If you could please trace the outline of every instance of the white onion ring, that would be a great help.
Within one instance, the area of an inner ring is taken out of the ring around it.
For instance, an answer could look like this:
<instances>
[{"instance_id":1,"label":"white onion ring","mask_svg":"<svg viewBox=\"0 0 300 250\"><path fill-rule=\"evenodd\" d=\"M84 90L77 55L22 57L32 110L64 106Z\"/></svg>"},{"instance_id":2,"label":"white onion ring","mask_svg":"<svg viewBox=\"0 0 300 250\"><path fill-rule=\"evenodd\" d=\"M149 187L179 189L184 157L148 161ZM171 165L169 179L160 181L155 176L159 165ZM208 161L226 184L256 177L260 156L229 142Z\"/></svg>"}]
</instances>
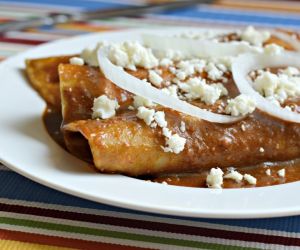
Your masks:
<instances>
[{"instance_id":1,"label":"white onion ring","mask_svg":"<svg viewBox=\"0 0 300 250\"><path fill-rule=\"evenodd\" d=\"M169 49L181 51L185 57L217 58L228 56L237 56L242 53L253 52L257 52L258 49L245 43L238 42L224 43L220 43L208 40L196 40L187 38L173 37L167 37L159 36L151 34L142 34L143 43L152 49L157 50L165 50ZM261 47L261 53L263 50Z\"/></svg>"},{"instance_id":2,"label":"white onion ring","mask_svg":"<svg viewBox=\"0 0 300 250\"><path fill-rule=\"evenodd\" d=\"M142 34L142 39L145 45L153 49L158 50L163 50L170 49L177 50L185 52L184 56L188 57L193 56L208 58L217 58L227 56L237 56L243 53L252 52L258 52L258 48L255 47L248 44L238 42L224 43L219 43L212 41L209 39L194 39L177 37L167 36L160 36L152 34ZM296 51L300 51L300 42L298 39L294 39L291 35L277 30L271 30L270 33L275 36L293 46ZM226 35L226 32L222 33ZM263 50L261 47L261 53ZM234 30L231 31L234 32Z\"/></svg>"},{"instance_id":3,"label":"white onion ring","mask_svg":"<svg viewBox=\"0 0 300 250\"><path fill-rule=\"evenodd\" d=\"M291 122L300 123L300 114L291 111L275 105L271 103L256 91L254 89L248 75L250 71L261 69L268 67L281 67L292 66L300 68L300 53L292 52L287 52L277 55L269 55L261 54L257 55L253 54L247 54L241 55L235 59L232 65L232 72L233 78L240 92L247 95L251 97L255 100L257 104L257 108L273 116L281 119L287 121Z\"/></svg>"},{"instance_id":4,"label":"white onion ring","mask_svg":"<svg viewBox=\"0 0 300 250\"><path fill-rule=\"evenodd\" d=\"M224 115L218 114L199 108L179 99L170 96L166 94L160 90L150 85L146 84L141 80L131 75L126 72L121 68L111 63L108 57L108 47L104 47L99 50L97 54L100 68L107 79L108 79L119 87L134 94L142 97L147 98L156 103L161 105L172 109L210 122L219 123L230 123L235 122L241 119L243 117L233 117L228 115Z\"/></svg>"}]
</instances>

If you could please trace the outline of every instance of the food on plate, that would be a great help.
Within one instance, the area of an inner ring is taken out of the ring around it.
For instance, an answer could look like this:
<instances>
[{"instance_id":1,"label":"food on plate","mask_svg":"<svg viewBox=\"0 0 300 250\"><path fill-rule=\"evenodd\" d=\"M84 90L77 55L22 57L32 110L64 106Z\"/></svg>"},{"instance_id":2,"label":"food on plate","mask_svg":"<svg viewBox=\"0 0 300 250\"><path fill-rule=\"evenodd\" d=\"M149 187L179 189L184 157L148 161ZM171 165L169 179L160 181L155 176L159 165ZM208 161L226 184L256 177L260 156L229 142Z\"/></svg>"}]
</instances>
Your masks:
<instances>
[{"instance_id":1,"label":"food on plate","mask_svg":"<svg viewBox=\"0 0 300 250\"><path fill-rule=\"evenodd\" d=\"M30 82L48 104L43 120L50 135L74 155L92 164L99 170L106 173L120 173L157 182L177 185L214 188L263 186L294 181L300 179L300 80L300 43L296 34L283 31L266 31L249 27L243 30L223 32L190 32L160 36L149 33L141 35L141 41L107 42L103 41L91 49L89 47L76 55L26 60L26 71Z\"/></svg>"},{"instance_id":2,"label":"food on plate","mask_svg":"<svg viewBox=\"0 0 300 250\"><path fill-rule=\"evenodd\" d=\"M26 71L27 75L32 87L37 90L37 91L46 102L53 107L60 109L61 107L59 87L59 77L57 69L59 64L65 63L69 63L69 61L72 56L57 56L59 57L54 57L38 59L28 60L26 62Z\"/></svg>"}]
</instances>

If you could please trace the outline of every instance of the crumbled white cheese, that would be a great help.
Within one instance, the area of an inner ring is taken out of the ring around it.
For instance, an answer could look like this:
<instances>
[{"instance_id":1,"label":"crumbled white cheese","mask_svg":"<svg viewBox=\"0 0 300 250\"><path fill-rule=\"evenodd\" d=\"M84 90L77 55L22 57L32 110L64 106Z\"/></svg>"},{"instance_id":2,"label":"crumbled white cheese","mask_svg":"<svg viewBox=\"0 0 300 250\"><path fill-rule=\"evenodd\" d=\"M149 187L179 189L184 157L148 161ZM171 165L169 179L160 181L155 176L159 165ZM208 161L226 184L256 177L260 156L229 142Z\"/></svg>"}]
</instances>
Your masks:
<instances>
[{"instance_id":1,"label":"crumbled white cheese","mask_svg":"<svg viewBox=\"0 0 300 250\"><path fill-rule=\"evenodd\" d=\"M249 74L249 75L253 80L256 76L256 72L255 71L251 71Z\"/></svg>"},{"instance_id":2,"label":"crumbled white cheese","mask_svg":"<svg viewBox=\"0 0 300 250\"><path fill-rule=\"evenodd\" d=\"M180 81L185 80L185 79L187 76L185 72L184 71L180 71L176 73L176 78L180 80Z\"/></svg>"},{"instance_id":3,"label":"crumbled white cheese","mask_svg":"<svg viewBox=\"0 0 300 250\"><path fill-rule=\"evenodd\" d=\"M186 125L184 121L181 121L180 126L180 128L179 128L182 133L184 133L186 130Z\"/></svg>"},{"instance_id":4,"label":"crumbled white cheese","mask_svg":"<svg viewBox=\"0 0 300 250\"><path fill-rule=\"evenodd\" d=\"M136 66L138 66L149 69L158 66L158 60L153 54L151 49L149 48L144 47L143 45L138 42L124 42L123 45L124 49L129 57L130 64L132 64Z\"/></svg>"},{"instance_id":5,"label":"crumbled white cheese","mask_svg":"<svg viewBox=\"0 0 300 250\"><path fill-rule=\"evenodd\" d=\"M158 74L157 73L157 72L153 70L149 70L149 79L152 84L157 87L160 87L163 80L163 78Z\"/></svg>"},{"instance_id":6,"label":"crumbled white cheese","mask_svg":"<svg viewBox=\"0 0 300 250\"><path fill-rule=\"evenodd\" d=\"M241 39L244 41L248 42L253 45L258 46L262 46L263 43L268 40L271 36L270 32L266 31L259 31L253 28L255 27L252 26L248 26L241 34Z\"/></svg>"},{"instance_id":7,"label":"crumbled white cheese","mask_svg":"<svg viewBox=\"0 0 300 250\"><path fill-rule=\"evenodd\" d=\"M207 104L214 104L220 97L228 94L228 93L227 89L221 84L219 83L217 84L213 84L207 85L209 84L204 85L203 93L201 97L200 96L201 100Z\"/></svg>"},{"instance_id":8,"label":"crumbled white cheese","mask_svg":"<svg viewBox=\"0 0 300 250\"><path fill-rule=\"evenodd\" d=\"M138 108L138 110L137 117L143 120L146 124L152 128L156 128L158 126L162 128L162 134L166 137L165 139L166 143L166 147L162 147L165 153L166 152L171 152L177 154L183 151L186 142L185 138L181 137L177 134L172 134L172 133L167 127L167 122L165 119L165 113L162 111L157 111L156 113L154 109L149 109L145 107L142 106Z\"/></svg>"},{"instance_id":9,"label":"crumbled white cheese","mask_svg":"<svg viewBox=\"0 0 300 250\"><path fill-rule=\"evenodd\" d=\"M164 72L160 69L154 69L155 72L159 75L160 75Z\"/></svg>"},{"instance_id":10,"label":"crumbled white cheese","mask_svg":"<svg viewBox=\"0 0 300 250\"><path fill-rule=\"evenodd\" d=\"M151 128L156 128L157 127L157 123L156 122L152 122L150 125Z\"/></svg>"},{"instance_id":11,"label":"crumbled white cheese","mask_svg":"<svg viewBox=\"0 0 300 250\"><path fill-rule=\"evenodd\" d=\"M149 127L150 125L154 119L155 110L153 109L149 109L145 107L142 106L138 108L138 110L137 117L143 120L144 120L145 124L146 123Z\"/></svg>"},{"instance_id":12,"label":"crumbled white cheese","mask_svg":"<svg viewBox=\"0 0 300 250\"><path fill-rule=\"evenodd\" d=\"M159 61L153 54L151 49L145 47L140 43L136 41L127 41L122 43L110 43L104 42L100 43L93 49L84 49L81 54L81 56L89 65L94 66L99 66L97 55L98 49L108 45L108 57L112 62L118 66L131 70L136 70L136 66L149 69L158 66Z\"/></svg>"},{"instance_id":13,"label":"crumbled white cheese","mask_svg":"<svg viewBox=\"0 0 300 250\"><path fill-rule=\"evenodd\" d=\"M290 111L292 111L292 108L289 106L285 106L284 109Z\"/></svg>"},{"instance_id":14,"label":"crumbled white cheese","mask_svg":"<svg viewBox=\"0 0 300 250\"><path fill-rule=\"evenodd\" d=\"M175 78L172 79L172 83L177 84L178 85L182 83L179 79L175 77Z\"/></svg>"},{"instance_id":15,"label":"crumbled white cheese","mask_svg":"<svg viewBox=\"0 0 300 250\"><path fill-rule=\"evenodd\" d=\"M180 72L184 72L185 76L192 76L196 71L201 73L206 63L204 60L194 59L191 60L183 60L178 63L177 64L176 66Z\"/></svg>"},{"instance_id":16,"label":"crumbled white cheese","mask_svg":"<svg viewBox=\"0 0 300 250\"><path fill-rule=\"evenodd\" d=\"M276 93L273 97L279 101L277 102L284 103L284 101L288 98L288 94L284 88L277 88Z\"/></svg>"},{"instance_id":17,"label":"crumbled white cheese","mask_svg":"<svg viewBox=\"0 0 300 250\"><path fill-rule=\"evenodd\" d=\"M79 65L80 66L84 65L84 60L82 58L78 57L74 57L70 58L69 62L71 63L69 64L75 65Z\"/></svg>"},{"instance_id":18,"label":"crumbled white cheese","mask_svg":"<svg viewBox=\"0 0 300 250\"><path fill-rule=\"evenodd\" d=\"M86 63L91 66L99 66L98 60L96 52L96 47L94 50L87 48L85 49L81 52L81 58L83 58Z\"/></svg>"},{"instance_id":19,"label":"crumbled white cheese","mask_svg":"<svg viewBox=\"0 0 300 250\"><path fill-rule=\"evenodd\" d=\"M165 147L162 149L166 152L172 152L176 154L177 154L184 150L185 145L186 141L186 139L182 137L181 138L178 134L174 134L167 138L166 139L166 147Z\"/></svg>"},{"instance_id":20,"label":"crumbled white cheese","mask_svg":"<svg viewBox=\"0 0 300 250\"><path fill-rule=\"evenodd\" d=\"M269 96L264 98L273 104L277 106L280 106L280 102L273 96Z\"/></svg>"},{"instance_id":21,"label":"crumbled white cheese","mask_svg":"<svg viewBox=\"0 0 300 250\"><path fill-rule=\"evenodd\" d=\"M154 119L159 127L163 128L167 126L167 121L165 119L165 113L162 111L157 111L156 113L155 111L154 118Z\"/></svg>"},{"instance_id":22,"label":"crumbled white cheese","mask_svg":"<svg viewBox=\"0 0 300 250\"><path fill-rule=\"evenodd\" d=\"M229 71L231 70L231 66L233 62L234 58L235 57L229 56L224 56L226 57L221 57L214 60L217 63L223 64L226 68L228 72Z\"/></svg>"},{"instance_id":23,"label":"crumbled white cheese","mask_svg":"<svg viewBox=\"0 0 300 250\"><path fill-rule=\"evenodd\" d=\"M228 167L227 170L229 172L235 171L236 169L237 168L230 166L232 167Z\"/></svg>"},{"instance_id":24,"label":"crumbled white cheese","mask_svg":"<svg viewBox=\"0 0 300 250\"><path fill-rule=\"evenodd\" d=\"M167 138L170 138L172 134L172 133L168 128L164 127L162 130L162 134Z\"/></svg>"},{"instance_id":25,"label":"crumbled white cheese","mask_svg":"<svg viewBox=\"0 0 300 250\"><path fill-rule=\"evenodd\" d=\"M224 176L224 178L231 179L232 179L239 183L240 182L243 180L243 175L241 174L237 171L234 170L230 172Z\"/></svg>"},{"instance_id":26,"label":"crumbled white cheese","mask_svg":"<svg viewBox=\"0 0 300 250\"><path fill-rule=\"evenodd\" d=\"M278 176L282 177L283 179L285 176L285 169L282 169L277 172Z\"/></svg>"},{"instance_id":27,"label":"crumbled white cheese","mask_svg":"<svg viewBox=\"0 0 300 250\"><path fill-rule=\"evenodd\" d=\"M176 74L176 68L174 67L169 67L169 71L173 74Z\"/></svg>"},{"instance_id":28,"label":"crumbled white cheese","mask_svg":"<svg viewBox=\"0 0 300 250\"><path fill-rule=\"evenodd\" d=\"M242 124L241 126L241 130L244 131L246 131L246 127L245 124Z\"/></svg>"},{"instance_id":29,"label":"crumbled white cheese","mask_svg":"<svg viewBox=\"0 0 300 250\"><path fill-rule=\"evenodd\" d=\"M173 61L168 58L164 58L160 60L159 65L163 67L167 67L171 65L173 65Z\"/></svg>"},{"instance_id":30,"label":"crumbled white cheese","mask_svg":"<svg viewBox=\"0 0 300 250\"><path fill-rule=\"evenodd\" d=\"M265 151L263 147L260 147L259 150L259 152L263 153Z\"/></svg>"},{"instance_id":31,"label":"crumbled white cheese","mask_svg":"<svg viewBox=\"0 0 300 250\"><path fill-rule=\"evenodd\" d=\"M281 54L284 50L284 48L283 47L273 43L271 44L269 44L265 46L264 51L265 54L273 55L277 55Z\"/></svg>"},{"instance_id":32,"label":"crumbled white cheese","mask_svg":"<svg viewBox=\"0 0 300 250\"><path fill-rule=\"evenodd\" d=\"M257 179L251 175L249 174L244 174L244 178L248 183L252 185L256 185L257 181Z\"/></svg>"},{"instance_id":33,"label":"crumbled white cheese","mask_svg":"<svg viewBox=\"0 0 300 250\"><path fill-rule=\"evenodd\" d=\"M228 100L228 104L226 108L225 107L225 111L227 114L231 114L233 116L245 115L251 113L255 110L256 106L256 104L254 100L246 95L242 94L232 99Z\"/></svg>"},{"instance_id":34,"label":"crumbled white cheese","mask_svg":"<svg viewBox=\"0 0 300 250\"><path fill-rule=\"evenodd\" d=\"M210 85L208 85L204 84L202 89L202 93L200 92L201 94L200 99L207 104L214 104L219 98L221 96L220 91L219 89L215 88Z\"/></svg>"},{"instance_id":35,"label":"crumbled white cheese","mask_svg":"<svg viewBox=\"0 0 300 250\"><path fill-rule=\"evenodd\" d=\"M285 95L288 97L299 97L300 95L300 77L290 77L286 75L282 74L280 74L279 77L279 84L276 93L279 96Z\"/></svg>"},{"instance_id":36,"label":"crumbled white cheese","mask_svg":"<svg viewBox=\"0 0 300 250\"><path fill-rule=\"evenodd\" d=\"M263 96L266 97L275 104L278 105L274 99L276 99L279 103L283 103L288 97L296 97L300 96L300 77L290 75L291 71L298 72L295 70L287 69L285 72L283 69L278 75L271 73L268 71L262 71L254 81L253 84L254 88ZM288 74L285 74L286 71Z\"/></svg>"},{"instance_id":37,"label":"crumbled white cheese","mask_svg":"<svg viewBox=\"0 0 300 250\"><path fill-rule=\"evenodd\" d=\"M219 83L213 83L215 84L211 84L209 85L215 88L220 90L220 96L224 96L228 95L228 91L224 86L223 84Z\"/></svg>"},{"instance_id":38,"label":"crumbled white cheese","mask_svg":"<svg viewBox=\"0 0 300 250\"><path fill-rule=\"evenodd\" d=\"M109 47L109 54L108 56L111 62L118 66L132 70L136 70L135 64L134 64L130 62L130 58L127 52L123 46L118 44L111 44Z\"/></svg>"},{"instance_id":39,"label":"crumbled white cheese","mask_svg":"<svg viewBox=\"0 0 300 250\"><path fill-rule=\"evenodd\" d=\"M221 78L222 77L224 72L217 67L214 63L211 62L206 65L205 70L208 74L208 77L213 80L217 80Z\"/></svg>"},{"instance_id":40,"label":"crumbled white cheese","mask_svg":"<svg viewBox=\"0 0 300 250\"><path fill-rule=\"evenodd\" d=\"M299 69L298 69L294 67L287 67L287 68L280 71L282 74L285 74L289 76L290 77L292 77L300 74L300 73Z\"/></svg>"},{"instance_id":41,"label":"crumbled white cheese","mask_svg":"<svg viewBox=\"0 0 300 250\"><path fill-rule=\"evenodd\" d=\"M194 66L195 71L199 73L202 73L205 67L206 63L206 62L202 60L198 63L195 63Z\"/></svg>"},{"instance_id":42,"label":"crumbled white cheese","mask_svg":"<svg viewBox=\"0 0 300 250\"><path fill-rule=\"evenodd\" d=\"M121 93L121 101L124 102L127 100L127 96L123 93Z\"/></svg>"},{"instance_id":43,"label":"crumbled white cheese","mask_svg":"<svg viewBox=\"0 0 300 250\"><path fill-rule=\"evenodd\" d=\"M220 83L216 84L206 84L206 83L205 79L194 77L195 78L191 78L185 83L179 83L178 85L181 90L186 93L185 96L190 100L200 99L207 104L214 104L221 96L229 94L226 88L221 84Z\"/></svg>"},{"instance_id":44,"label":"crumbled white cheese","mask_svg":"<svg viewBox=\"0 0 300 250\"><path fill-rule=\"evenodd\" d=\"M223 180L223 171L219 168L212 168L207 176L206 181L206 183L209 188L213 188L218 189L222 188Z\"/></svg>"},{"instance_id":45,"label":"crumbled white cheese","mask_svg":"<svg viewBox=\"0 0 300 250\"><path fill-rule=\"evenodd\" d=\"M265 70L260 69L255 72L257 72L257 76L261 75L264 71Z\"/></svg>"},{"instance_id":46,"label":"crumbled white cheese","mask_svg":"<svg viewBox=\"0 0 300 250\"><path fill-rule=\"evenodd\" d=\"M103 95L99 97L94 99L93 106L92 108L93 112L92 117L94 118L98 118L105 119L113 117L116 113L116 109L120 108L119 107L118 102L115 100L110 99L105 95Z\"/></svg>"},{"instance_id":47,"label":"crumbled white cheese","mask_svg":"<svg viewBox=\"0 0 300 250\"><path fill-rule=\"evenodd\" d=\"M81 54L81 58L85 60L84 61L89 65L92 66L99 66L97 55L97 51L101 48L108 45L109 43L106 41L102 41L97 44L97 46L93 49L87 48L83 50Z\"/></svg>"},{"instance_id":48,"label":"crumbled white cheese","mask_svg":"<svg viewBox=\"0 0 300 250\"><path fill-rule=\"evenodd\" d=\"M269 176L271 175L271 169L268 169L264 172Z\"/></svg>"},{"instance_id":49,"label":"crumbled white cheese","mask_svg":"<svg viewBox=\"0 0 300 250\"><path fill-rule=\"evenodd\" d=\"M265 96L272 96L275 94L275 90L277 87L279 83L279 80L277 75L266 71L264 71L257 77L253 83L254 88L262 95Z\"/></svg>"},{"instance_id":50,"label":"crumbled white cheese","mask_svg":"<svg viewBox=\"0 0 300 250\"><path fill-rule=\"evenodd\" d=\"M176 85L172 85L170 86L162 89L160 90L169 96L171 96L175 98L178 98L178 93L177 95L178 87Z\"/></svg>"},{"instance_id":51,"label":"crumbled white cheese","mask_svg":"<svg viewBox=\"0 0 300 250\"><path fill-rule=\"evenodd\" d=\"M217 68L224 72L224 74L227 70L227 67L223 64L222 63L218 63L217 65L216 63Z\"/></svg>"},{"instance_id":52,"label":"crumbled white cheese","mask_svg":"<svg viewBox=\"0 0 300 250\"><path fill-rule=\"evenodd\" d=\"M134 107L137 108L142 106L149 107L154 107L156 104L151 101L150 99L139 96L134 96L133 99L134 99L133 104Z\"/></svg>"}]
</instances>

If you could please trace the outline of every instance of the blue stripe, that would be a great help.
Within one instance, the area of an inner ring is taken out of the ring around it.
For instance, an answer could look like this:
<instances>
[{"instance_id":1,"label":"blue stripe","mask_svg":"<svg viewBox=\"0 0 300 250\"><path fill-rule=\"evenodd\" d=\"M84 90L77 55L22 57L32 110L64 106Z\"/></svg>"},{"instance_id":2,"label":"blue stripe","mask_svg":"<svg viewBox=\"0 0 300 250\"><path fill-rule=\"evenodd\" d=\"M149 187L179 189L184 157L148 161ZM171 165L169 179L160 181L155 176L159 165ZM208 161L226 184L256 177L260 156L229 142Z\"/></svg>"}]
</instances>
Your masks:
<instances>
[{"instance_id":1,"label":"blue stripe","mask_svg":"<svg viewBox=\"0 0 300 250\"><path fill-rule=\"evenodd\" d=\"M69 206L97 209L110 210L118 211L122 209L120 209L105 205L104 205L86 200L73 196L66 194L44 186L30 180L14 172L6 171L0 171L0 197L3 198L31 201Z\"/></svg>"},{"instance_id":2,"label":"blue stripe","mask_svg":"<svg viewBox=\"0 0 300 250\"><path fill-rule=\"evenodd\" d=\"M300 16L291 14L285 15L281 14L265 13L262 14L257 12L245 11L237 10L239 11L232 10L228 11L204 7L200 7L198 8L191 8L173 11L169 11L162 13L167 17L175 17L179 19L183 19L186 18L194 20L208 20L217 22L221 21L225 23L228 22L238 24L241 22L243 23L254 24L270 25L275 26L287 26L300 27Z\"/></svg>"},{"instance_id":3,"label":"blue stripe","mask_svg":"<svg viewBox=\"0 0 300 250\"><path fill-rule=\"evenodd\" d=\"M282 218L266 219L229 220L227 219L203 219L178 217L172 216L158 215L130 210L106 205L89 201L54 190L41 185L34 182L16 173L8 171L0 171L0 184L1 182L0 190L1 198L6 198L14 200L21 200L39 202L50 204L57 204L66 206L87 208L110 211L123 212L135 214L157 216L157 217L181 219L183 220L203 222L235 226L254 228L300 233L300 216Z\"/></svg>"},{"instance_id":4,"label":"blue stripe","mask_svg":"<svg viewBox=\"0 0 300 250\"><path fill-rule=\"evenodd\" d=\"M12 4L15 5L22 4L20 5L28 4L33 5L37 5L42 6L40 5L51 6L56 6L67 7L78 8L84 10L106 9L113 8L124 7L124 4L112 3L108 1L104 2L100 2L87 0L71 0L73 1L65 0L43 0L45 1L37 0L12 0L8 1L0 1L0 3L5 3L8 5Z\"/></svg>"},{"instance_id":5,"label":"blue stripe","mask_svg":"<svg viewBox=\"0 0 300 250\"><path fill-rule=\"evenodd\" d=\"M80 35L90 33L92 33L87 31L77 29L59 28L51 26L45 25L44 26L40 26L37 30L42 33L57 34L69 36L73 36Z\"/></svg>"}]
</instances>

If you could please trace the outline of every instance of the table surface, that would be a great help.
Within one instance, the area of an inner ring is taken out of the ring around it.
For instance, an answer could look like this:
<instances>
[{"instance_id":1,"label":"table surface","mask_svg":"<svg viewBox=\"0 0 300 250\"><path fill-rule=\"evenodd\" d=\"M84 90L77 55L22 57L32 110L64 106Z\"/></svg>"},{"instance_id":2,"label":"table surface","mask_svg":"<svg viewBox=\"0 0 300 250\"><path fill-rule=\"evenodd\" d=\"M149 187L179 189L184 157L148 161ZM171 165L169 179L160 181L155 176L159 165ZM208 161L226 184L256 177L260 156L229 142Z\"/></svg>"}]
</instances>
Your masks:
<instances>
[{"instance_id":1,"label":"table surface","mask_svg":"<svg viewBox=\"0 0 300 250\"><path fill-rule=\"evenodd\" d=\"M157 215L114 207L85 200L59 192L33 182L12 171L0 163L0 249L140 249L144 248L163 249L300 249L300 216L270 219L232 220L194 219L179 217ZM251 25L267 27L276 27L300 30L300 3L295 1L245 1L221 0L213 5L200 5L196 7L156 14L148 14L138 18L126 18L122 17L103 20L91 20L87 22L75 22L53 26L47 25L20 31L11 31L0 37L0 60L8 57L42 43L57 39L91 32L124 29L138 27L156 27L164 25L213 26L223 27L232 26ZM126 5L135 5L141 2L135 1L73 0L70 7L70 1L64 0L18 0L0 1L0 24L7 22L46 15L51 12L67 12L89 10L97 8L115 8Z\"/></svg>"}]
</instances>

